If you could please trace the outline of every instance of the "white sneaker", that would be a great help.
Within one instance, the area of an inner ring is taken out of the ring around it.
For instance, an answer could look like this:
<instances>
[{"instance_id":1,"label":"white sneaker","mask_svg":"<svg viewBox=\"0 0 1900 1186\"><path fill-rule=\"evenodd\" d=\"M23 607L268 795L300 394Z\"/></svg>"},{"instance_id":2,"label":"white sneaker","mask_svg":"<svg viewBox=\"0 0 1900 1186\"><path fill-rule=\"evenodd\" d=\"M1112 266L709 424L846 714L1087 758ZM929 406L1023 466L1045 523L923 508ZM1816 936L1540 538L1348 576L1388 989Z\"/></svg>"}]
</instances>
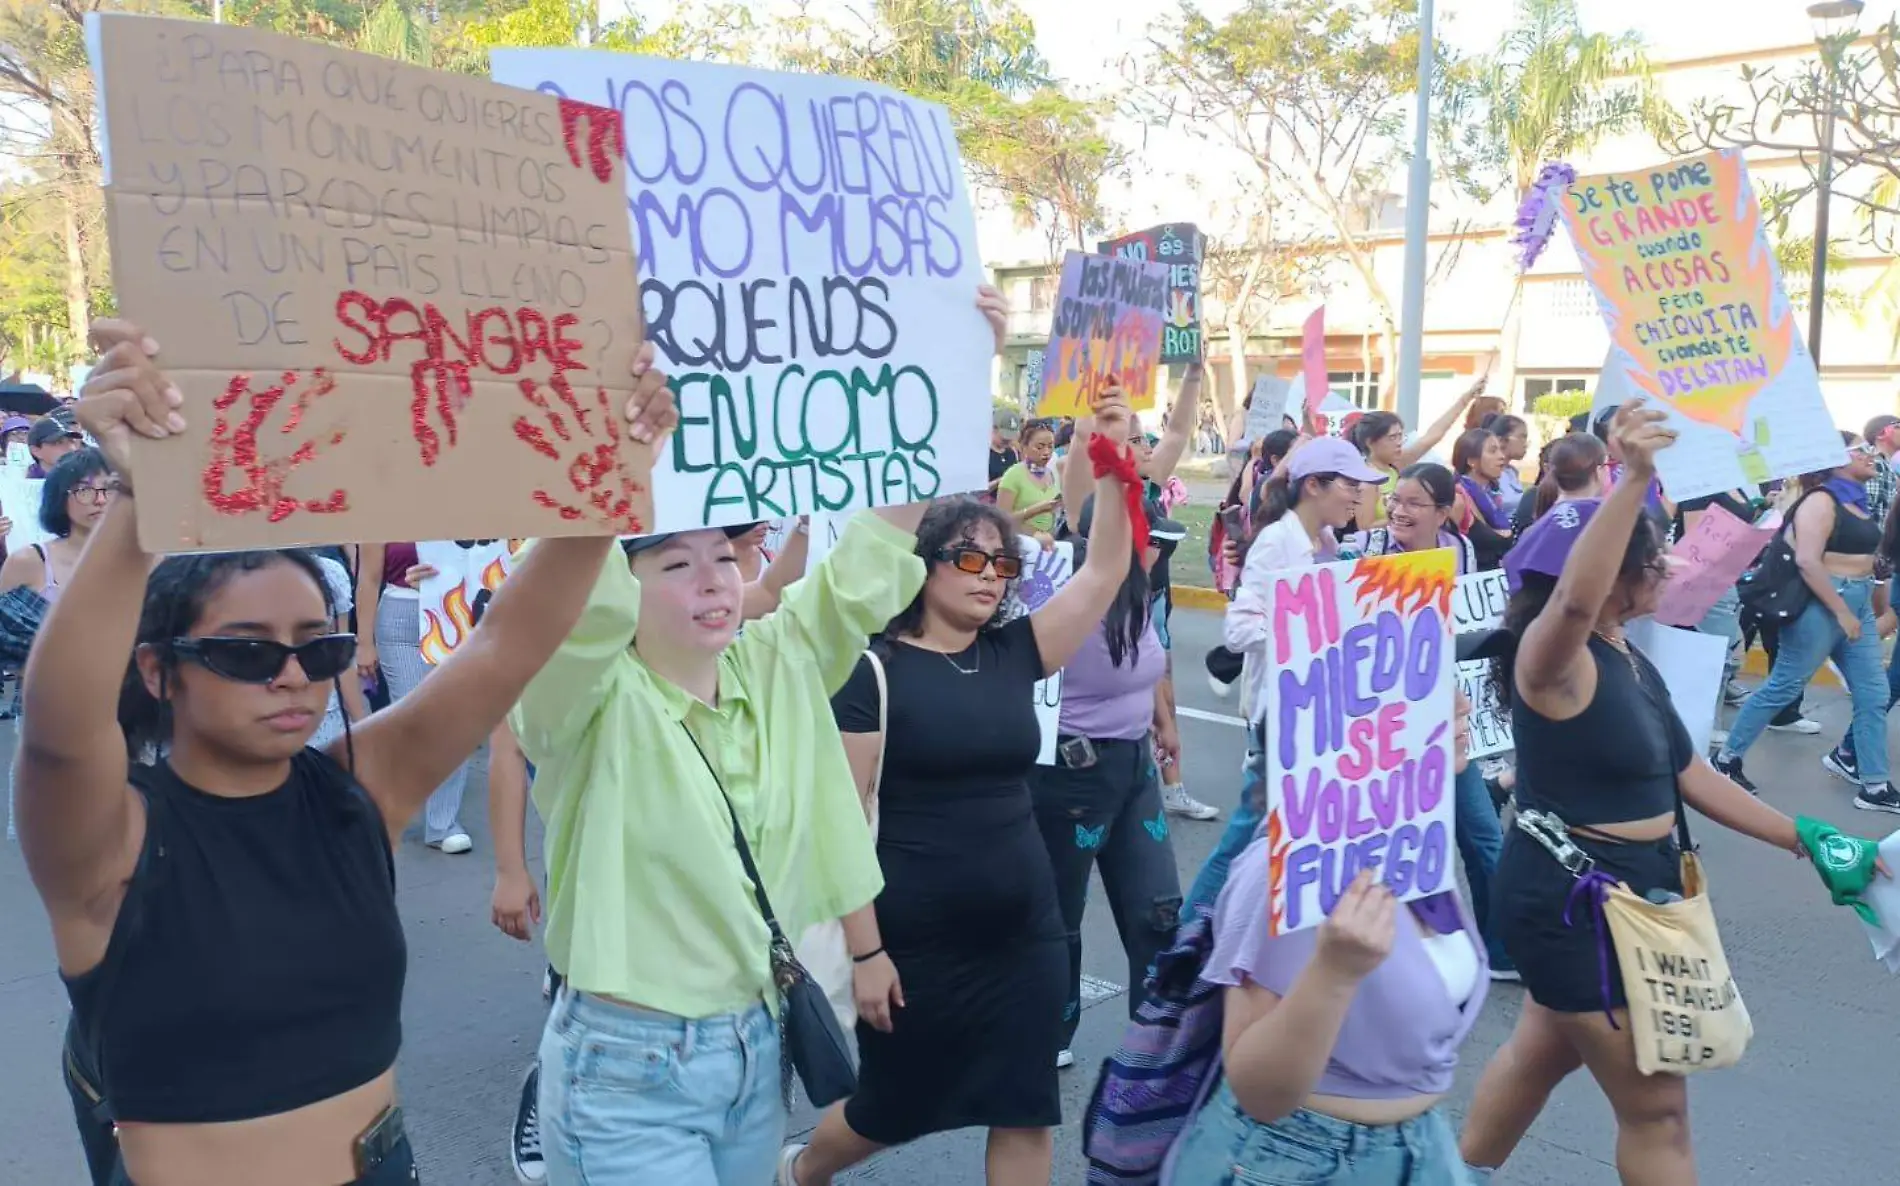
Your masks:
<instances>
[{"instance_id":1,"label":"white sneaker","mask_svg":"<svg viewBox=\"0 0 1900 1186\"><path fill-rule=\"evenodd\" d=\"M1766 727L1771 730L1789 732L1804 735L1811 735L1818 734L1821 730L1819 723L1805 717L1799 717L1787 723L1771 723Z\"/></svg>"},{"instance_id":2,"label":"white sneaker","mask_svg":"<svg viewBox=\"0 0 1900 1186\"><path fill-rule=\"evenodd\" d=\"M1206 821L1219 818L1221 810L1191 797L1182 784L1163 785L1162 794L1164 808L1168 812L1195 820Z\"/></svg>"},{"instance_id":3,"label":"white sneaker","mask_svg":"<svg viewBox=\"0 0 1900 1186\"><path fill-rule=\"evenodd\" d=\"M777 1186L798 1186L795 1168L796 1162L807 1146L803 1144L792 1144L785 1147L781 1152L775 1181Z\"/></svg>"},{"instance_id":4,"label":"white sneaker","mask_svg":"<svg viewBox=\"0 0 1900 1186\"><path fill-rule=\"evenodd\" d=\"M466 854L472 850L472 840L466 833L458 829L440 840L429 842L429 846L436 848L445 854L454 855Z\"/></svg>"},{"instance_id":5,"label":"white sneaker","mask_svg":"<svg viewBox=\"0 0 1900 1186\"><path fill-rule=\"evenodd\" d=\"M1074 1065L1074 1056L1072 1050L1068 1049L1064 1049L1058 1052L1056 1060L1056 1065L1057 1069L1068 1069Z\"/></svg>"}]
</instances>

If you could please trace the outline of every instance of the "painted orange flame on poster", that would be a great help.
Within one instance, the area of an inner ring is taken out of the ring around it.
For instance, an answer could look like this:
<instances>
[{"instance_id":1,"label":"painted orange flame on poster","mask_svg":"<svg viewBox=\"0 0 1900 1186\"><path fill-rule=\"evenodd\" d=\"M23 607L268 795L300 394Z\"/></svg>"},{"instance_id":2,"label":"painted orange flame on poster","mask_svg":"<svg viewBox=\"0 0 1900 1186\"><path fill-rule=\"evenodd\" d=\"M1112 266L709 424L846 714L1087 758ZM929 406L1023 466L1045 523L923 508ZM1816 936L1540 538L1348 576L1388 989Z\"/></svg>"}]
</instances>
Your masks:
<instances>
[{"instance_id":1,"label":"painted orange flame on poster","mask_svg":"<svg viewBox=\"0 0 1900 1186\"><path fill-rule=\"evenodd\" d=\"M1718 152L1638 173L1580 178L1565 197L1564 216L1586 275L1596 292L1614 345L1636 363L1629 376L1640 391L1669 405L1686 417L1742 437L1749 404L1786 366L1795 346L1791 308L1779 290L1773 261L1762 231L1760 209L1739 152Z\"/></svg>"},{"instance_id":2,"label":"painted orange flame on poster","mask_svg":"<svg viewBox=\"0 0 1900 1186\"><path fill-rule=\"evenodd\" d=\"M1401 613L1410 613L1434 604L1442 617L1449 620L1456 577L1454 557L1449 548L1428 551L1400 553L1358 559L1350 577L1356 588L1356 600L1362 612L1382 603Z\"/></svg>"},{"instance_id":3,"label":"painted orange flame on poster","mask_svg":"<svg viewBox=\"0 0 1900 1186\"><path fill-rule=\"evenodd\" d=\"M1286 860L1291 846L1286 837L1280 809L1276 807L1269 811L1267 819L1267 837L1269 896L1269 935L1282 934L1285 912L1284 900L1286 889Z\"/></svg>"},{"instance_id":4,"label":"painted orange flame on poster","mask_svg":"<svg viewBox=\"0 0 1900 1186\"><path fill-rule=\"evenodd\" d=\"M465 582L455 585L446 595L443 602L444 614L439 614L432 608L423 608L427 624L419 645L423 659L431 666L438 665L463 642L475 625Z\"/></svg>"}]
</instances>

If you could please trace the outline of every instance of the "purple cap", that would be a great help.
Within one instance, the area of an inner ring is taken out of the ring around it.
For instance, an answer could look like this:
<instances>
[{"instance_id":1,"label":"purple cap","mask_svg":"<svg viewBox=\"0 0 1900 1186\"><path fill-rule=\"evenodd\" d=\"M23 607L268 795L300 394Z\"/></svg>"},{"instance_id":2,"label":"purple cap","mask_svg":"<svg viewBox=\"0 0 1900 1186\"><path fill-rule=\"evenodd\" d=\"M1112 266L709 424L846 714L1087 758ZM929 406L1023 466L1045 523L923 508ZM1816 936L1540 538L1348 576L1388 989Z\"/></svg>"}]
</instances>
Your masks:
<instances>
[{"instance_id":1,"label":"purple cap","mask_svg":"<svg viewBox=\"0 0 1900 1186\"><path fill-rule=\"evenodd\" d=\"M1522 589L1524 573L1536 573L1554 577L1560 575L1568 556L1587 525L1602 504L1600 499L1558 501L1528 528L1504 558L1503 565L1507 575L1507 588L1512 595Z\"/></svg>"},{"instance_id":2,"label":"purple cap","mask_svg":"<svg viewBox=\"0 0 1900 1186\"><path fill-rule=\"evenodd\" d=\"M34 422L26 416L8 416L4 421L0 421L0 435L20 430L30 430Z\"/></svg>"},{"instance_id":3,"label":"purple cap","mask_svg":"<svg viewBox=\"0 0 1900 1186\"><path fill-rule=\"evenodd\" d=\"M1294 449L1283 463L1290 481L1298 482L1315 475L1335 474L1364 483L1384 484L1390 476L1371 467L1353 445L1336 437L1318 437Z\"/></svg>"}]
</instances>

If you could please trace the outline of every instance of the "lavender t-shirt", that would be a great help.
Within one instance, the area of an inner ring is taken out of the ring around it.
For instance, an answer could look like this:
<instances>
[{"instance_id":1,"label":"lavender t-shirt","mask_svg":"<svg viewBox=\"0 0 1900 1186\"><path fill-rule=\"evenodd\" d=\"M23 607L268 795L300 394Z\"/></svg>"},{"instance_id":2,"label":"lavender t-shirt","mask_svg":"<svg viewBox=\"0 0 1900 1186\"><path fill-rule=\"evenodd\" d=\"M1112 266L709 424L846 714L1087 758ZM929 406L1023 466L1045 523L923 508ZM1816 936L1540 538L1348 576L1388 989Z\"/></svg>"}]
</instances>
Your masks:
<instances>
[{"instance_id":1,"label":"lavender t-shirt","mask_svg":"<svg viewBox=\"0 0 1900 1186\"><path fill-rule=\"evenodd\" d=\"M1147 736L1153 719L1154 689L1166 671L1166 655L1151 617L1133 654L1124 652L1122 666L1112 664L1105 624L1098 624L1063 670L1059 728L1061 733L1105 740L1141 740Z\"/></svg>"},{"instance_id":2,"label":"lavender t-shirt","mask_svg":"<svg viewBox=\"0 0 1900 1186\"><path fill-rule=\"evenodd\" d=\"M1360 983L1327 1065L1314 1089L1315 1093L1357 1099L1387 1099L1449 1091L1459 1049L1481 1009L1488 985L1488 962L1473 919L1453 890L1416 903L1400 916L1394 944L1386 960ZM1250 982L1284 997L1315 953L1317 928L1270 937L1267 919L1268 854L1264 837L1255 840L1235 861L1216 908L1214 948L1202 976L1210 982L1234 987ZM1412 918L1418 917L1436 934L1462 929L1474 945L1480 967L1475 989L1462 1007L1452 1001Z\"/></svg>"}]
</instances>

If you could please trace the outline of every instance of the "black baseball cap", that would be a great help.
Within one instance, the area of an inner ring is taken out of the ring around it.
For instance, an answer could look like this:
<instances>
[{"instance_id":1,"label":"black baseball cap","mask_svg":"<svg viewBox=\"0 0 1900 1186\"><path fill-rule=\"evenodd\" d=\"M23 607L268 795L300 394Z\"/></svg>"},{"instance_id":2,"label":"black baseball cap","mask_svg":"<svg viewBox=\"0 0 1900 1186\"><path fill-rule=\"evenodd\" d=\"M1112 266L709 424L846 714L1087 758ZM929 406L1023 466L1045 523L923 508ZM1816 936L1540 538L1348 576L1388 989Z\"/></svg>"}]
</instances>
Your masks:
<instances>
[{"instance_id":1,"label":"black baseball cap","mask_svg":"<svg viewBox=\"0 0 1900 1186\"><path fill-rule=\"evenodd\" d=\"M696 528L688 530L631 537L622 539L621 545L629 559L640 553L663 545L680 536L699 530L709 530L713 528ZM728 539L736 539L755 529L762 520L748 523L724 526L716 529L723 531Z\"/></svg>"},{"instance_id":2,"label":"black baseball cap","mask_svg":"<svg viewBox=\"0 0 1900 1186\"><path fill-rule=\"evenodd\" d=\"M84 439L70 420L57 414L42 417L32 425L28 437L28 444L32 447L44 446L56 440L68 438L78 440Z\"/></svg>"}]
</instances>

